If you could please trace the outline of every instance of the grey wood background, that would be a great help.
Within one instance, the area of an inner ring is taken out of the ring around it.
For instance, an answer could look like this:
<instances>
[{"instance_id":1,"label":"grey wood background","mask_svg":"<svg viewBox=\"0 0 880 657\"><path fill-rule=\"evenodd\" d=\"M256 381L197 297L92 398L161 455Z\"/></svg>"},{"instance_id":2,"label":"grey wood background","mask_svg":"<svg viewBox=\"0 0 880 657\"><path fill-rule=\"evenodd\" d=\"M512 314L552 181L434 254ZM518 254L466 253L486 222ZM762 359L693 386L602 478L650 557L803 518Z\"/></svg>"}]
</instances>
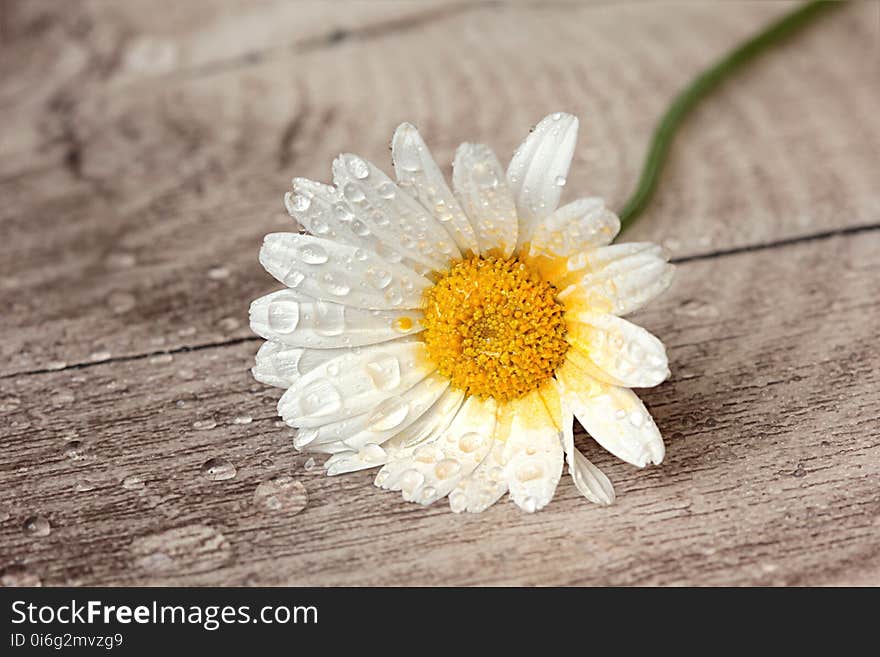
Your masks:
<instances>
[{"instance_id":1,"label":"grey wood background","mask_svg":"<svg viewBox=\"0 0 880 657\"><path fill-rule=\"evenodd\" d=\"M673 288L636 318L668 344L673 378L643 395L667 440L667 461L643 472L616 461L581 434L577 443L609 474L619 494L615 507L599 508L584 501L566 477L547 510L527 516L506 501L479 515L454 516L444 503L423 509L372 487L370 472L330 478L292 449L290 431L273 416L278 392L253 382L248 371L259 342L247 329L248 302L276 286L256 262L262 234L292 226L280 200L294 174L327 181L333 155L355 151L390 170L389 135L403 119L416 123L445 166L459 141L488 142L506 159L531 125L551 110L579 114L583 130L566 190L600 196L619 208L635 181L653 124L676 91L731 46L792 6L789 2L238 2L92 1L69 3L24 1L0 3L0 576L4 585L243 584L880 584L880 260L879 3L861 1L836 10L709 97L681 132L655 202L628 237L666 244L680 264Z\"/></svg>"}]
</instances>

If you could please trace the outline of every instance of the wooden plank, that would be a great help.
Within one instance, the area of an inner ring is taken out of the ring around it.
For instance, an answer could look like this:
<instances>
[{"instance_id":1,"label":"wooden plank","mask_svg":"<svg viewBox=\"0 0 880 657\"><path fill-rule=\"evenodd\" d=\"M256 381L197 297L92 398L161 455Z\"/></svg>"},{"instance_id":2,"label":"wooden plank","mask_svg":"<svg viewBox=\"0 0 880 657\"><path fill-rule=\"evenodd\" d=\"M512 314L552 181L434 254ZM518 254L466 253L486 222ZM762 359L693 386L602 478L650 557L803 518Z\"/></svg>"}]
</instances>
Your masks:
<instances>
[{"instance_id":1,"label":"wooden plank","mask_svg":"<svg viewBox=\"0 0 880 657\"><path fill-rule=\"evenodd\" d=\"M52 584L880 584L880 429L875 413L880 399L880 302L876 294L880 230L682 263L672 290L636 319L663 338L670 350L673 380L643 394L668 442L667 461L643 472L617 462L581 436L577 441L614 481L620 499L613 508L599 508L582 500L566 476L551 506L536 515L524 515L506 501L477 516L455 516L443 506L421 508L372 487L368 472L327 479L291 449L289 432L272 416L278 393L253 382L247 371L258 343L248 342L155 358L144 357L59 371L0 379L0 411L4 430L0 445L0 566L8 583L39 580ZM289 476L303 484L309 499L301 513L298 489L280 486L280 510L262 505L267 480ZM237 467L235 477L212 482L201 470L210 459L226 459Z\"/></svg>"},{"instance_id":2,"label":"wooden plank","mask_svg":"<svg viewBox=\"0 0 880 657\"><path fill-rule=\"evenodd\" d=\"M361 13L331 25L351 30L349 38L329 39L319 9L288 42L277 26L243 31L245 41L231 62L221 62L231 25L274 21L275 5L207 12L201 19L157 16L152 4L86 5L87 31L59 18L52 2L16 25L2 62L29 62L3 76L2 96L13 117L0 176L0 305L0 375L241 339L249 334L244 322L248 302L274 285L255 263L262 234L289 225L280 200L292 174L325 179L333 155L355 150L388 167L387 141L398 121L415 120L446 165L460 140L482 140L507 156L530 125L548 111L564 108L583 117L583 136L568 186L571 194L600 194L619 207L634 182L652 125L674 92L701 68L791 4L730 2L722 5L641 3L471 5L431 5L417 13L412 3L381 3L361 30ZM654 207L632 236L662 241L680 257L876 222L879 131L874 104L877 3L856 3L838 11L708 100L683 135ZM136 55L138 39L154 36L180 54L170 73L144 71ZM267 40L264 56L245 56L261 37ZM285 12L279 25L300 24ZM30 16L30 3L14 5Z\"/></svg>"}]
</instances>

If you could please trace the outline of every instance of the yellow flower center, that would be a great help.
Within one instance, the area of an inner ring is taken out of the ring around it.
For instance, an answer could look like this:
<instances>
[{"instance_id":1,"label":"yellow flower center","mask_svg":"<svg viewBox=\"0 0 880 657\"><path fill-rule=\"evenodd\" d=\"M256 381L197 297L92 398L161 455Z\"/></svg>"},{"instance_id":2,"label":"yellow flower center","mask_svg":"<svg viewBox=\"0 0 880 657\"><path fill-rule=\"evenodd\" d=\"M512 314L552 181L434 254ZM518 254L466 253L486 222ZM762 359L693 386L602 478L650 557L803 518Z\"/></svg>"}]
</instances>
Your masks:
<instances>
[{"instance_id":1,"label":"yellow flower center","mask_svg":"<svg viewBox=\"0 0 880 657\"><path fill-rule=\"evenodd\" d=\"M424 329L422 335L428 354L441 374L449 378L453 387L481 397L505 401L520 397L537 388L548 379L562 362L568 347L565 337L564 307L556 300L556 289L525 264L515 258L472 257L455 261L423 295Z\"/></svg>"}]
</instances>

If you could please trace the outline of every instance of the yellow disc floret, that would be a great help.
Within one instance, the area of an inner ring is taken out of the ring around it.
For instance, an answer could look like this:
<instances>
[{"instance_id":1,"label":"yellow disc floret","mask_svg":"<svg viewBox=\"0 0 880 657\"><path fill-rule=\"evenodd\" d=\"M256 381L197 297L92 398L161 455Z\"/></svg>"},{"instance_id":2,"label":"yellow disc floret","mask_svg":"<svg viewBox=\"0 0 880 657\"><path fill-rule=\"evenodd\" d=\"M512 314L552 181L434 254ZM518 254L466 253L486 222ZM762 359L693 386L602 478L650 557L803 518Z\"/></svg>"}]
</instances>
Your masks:
<instances>
[{"instance_id":1,"label":"yellow disc floret","mask_svg":"<svg viewBox=\"0 0 880 657\"><path fill-rule=\"evenodd\" d=\"M441 374L449 378L453 387L481 397L505 401L517 398L537 388L548 379L562 362L568 347L565 337L564 307L556 300L556 289L517 258L472 257L453 262L449 270L440 275L434 286L426 290L423 297L423 338L429 355Z\"/></svg>"}]
</instances>

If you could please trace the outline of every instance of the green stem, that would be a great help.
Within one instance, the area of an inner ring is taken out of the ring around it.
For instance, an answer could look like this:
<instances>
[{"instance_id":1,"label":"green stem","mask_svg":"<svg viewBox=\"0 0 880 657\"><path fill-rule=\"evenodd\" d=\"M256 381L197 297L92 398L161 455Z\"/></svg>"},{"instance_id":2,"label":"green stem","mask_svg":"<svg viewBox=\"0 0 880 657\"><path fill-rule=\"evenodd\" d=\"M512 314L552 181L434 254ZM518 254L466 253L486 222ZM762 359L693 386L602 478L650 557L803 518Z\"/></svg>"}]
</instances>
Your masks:
<instances>
[{"instance_id":1,"label":"green stem","mask_svg":"<svg viewBox=\"0 0 880 657\"><path fill-rule=\"evenodd\" d=\"M655 129L643 169L636 188L620 213L621 232L631 225L646 207L657 185L660 172L665 161L674 135L682 121L704 96L739 67L756 57L769 47L803 26L827 8L842 3L819 0L807 3L788 13L742 44L696 78L676 97Z\"/></svg>"}]
</instances>

